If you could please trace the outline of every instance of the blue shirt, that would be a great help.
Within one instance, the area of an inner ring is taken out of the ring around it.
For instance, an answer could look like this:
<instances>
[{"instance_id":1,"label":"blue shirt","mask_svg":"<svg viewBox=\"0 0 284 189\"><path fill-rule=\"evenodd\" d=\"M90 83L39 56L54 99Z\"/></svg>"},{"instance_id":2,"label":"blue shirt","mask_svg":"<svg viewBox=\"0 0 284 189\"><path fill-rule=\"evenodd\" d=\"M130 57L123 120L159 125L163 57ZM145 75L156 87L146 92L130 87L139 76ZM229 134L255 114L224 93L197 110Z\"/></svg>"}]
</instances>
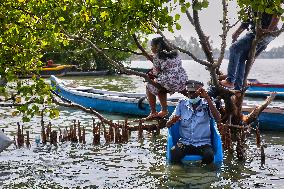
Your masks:
<instances>
[{"instance_id":1,"label":"blue shirt","mask_svg":"<svg viewBox=\"0 0 284 189\"><path fill-rule=\"evenodd\" d=\"M211 145L210 119L212 116L210 111L206 100L202 98L196 110L193 110L192 104L187 100L189 99L184 99L180 100L173 113L171 117L176 115L180 117L180 123L179 132L181 137L179 141L180 142L186 145L190 145L199 146L209 144Z\"/></svg>"}]
</instances>

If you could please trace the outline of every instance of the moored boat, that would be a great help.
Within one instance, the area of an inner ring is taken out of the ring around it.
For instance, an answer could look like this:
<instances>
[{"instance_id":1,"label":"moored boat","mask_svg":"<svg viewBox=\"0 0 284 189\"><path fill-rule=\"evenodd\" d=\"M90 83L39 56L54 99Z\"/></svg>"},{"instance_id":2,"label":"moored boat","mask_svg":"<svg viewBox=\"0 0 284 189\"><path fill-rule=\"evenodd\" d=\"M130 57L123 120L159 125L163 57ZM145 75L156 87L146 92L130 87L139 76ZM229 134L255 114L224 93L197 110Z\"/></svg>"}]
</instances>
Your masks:
<instances>
[{"instance_id":1,"label":"moored boat","mask_svg":"<svg viewBox=\"0 0 284 189\"><path fill-rule=\"evenodd\" d=\"M101 76L109 74L109 71L107 70L103 70L99 71L85 71L87 72L81 71L71 71L65 72L67 73L63 76Z\"/></svg>"},{"instance_id":2,"label":"moored boat","mask_svg":"<svg viewBox=\"0 0 284 189\"><path fill-rule=\"evenodd\" d=\"M135 67L137 68L130 67L129 69L140 72L145 73L149 72L151 69L147 68L143 68Z\"/></svg>"},{"instance_id":3,"label":"moored boat","mask_svg":"<svg viewBox=\"0 0 284 189\"><path fill-rule=\"evenodd\" d=\"M56 87L55 92L59 95L75 103L83 106L87 108L92 108L96 110L101 111L113 113L119 113L131 115L142 116L147 116L150 112L150 108L148 103L143 93L129 93L109 91L96 89L91 87L79 87L70 85L62 80L54 76L51 76L51 84ZM284 108L268 107L261 113L259 117L260 129L273 130L280 131L280 130L284 131ZM177 103L181 97L169 97L168 100L168 110L170 114L173 112ZM253 110L255 106L247 106L243 105L243 110L245 113ZM161 105L157 104L157 110L160 111L160 106Z\"/></svg>"},{"instance_id":4,"label":"moored boat","mask_svg":"<svg viewBox=\"0 0 284 189\"><path fill-rule=\"evenodd\" d=\"M62 76L66 75L66 73L74 69L76 69L76 66L72 65L56 65L52 66L46 66L41 69L39 73L41 77L50 77L51 75Z\"/></svg>"},{"instance_id":5,"label":"moored boat","mask_svg":"<svg viewBox=\"0 0 284 189\"><path fill-rule=\"evenodd\" d=\"M249 79L250 85L248 89L246 91L246 96L253 97L264 97L268 96L273 92L277 92L276 97L276 99L284 99L284 84L263 83L262 83L255 79Z\"/></svg>"},{"instance_id":6,"label":"moored boat","mask_svg":"<svg viewBox=\"0 0 284 189\"><path fill-rule=\"evenodd\" d=\"M214 152L214 162L215 164L219 164L222 163L223 159L223 154L221 137L216 125L216 122L212 119L210 120L211 138L212 145ZM167 162L170 163L172 158L171 155L171 149L178 141L180 137L179 131L180 121L176 122L171 128L168 129L167 150L166 154ZM202 157L198 155L186 155L182 160L182 162L191 161L197 161L202 159Z\"/></svg>"}]
</instances>

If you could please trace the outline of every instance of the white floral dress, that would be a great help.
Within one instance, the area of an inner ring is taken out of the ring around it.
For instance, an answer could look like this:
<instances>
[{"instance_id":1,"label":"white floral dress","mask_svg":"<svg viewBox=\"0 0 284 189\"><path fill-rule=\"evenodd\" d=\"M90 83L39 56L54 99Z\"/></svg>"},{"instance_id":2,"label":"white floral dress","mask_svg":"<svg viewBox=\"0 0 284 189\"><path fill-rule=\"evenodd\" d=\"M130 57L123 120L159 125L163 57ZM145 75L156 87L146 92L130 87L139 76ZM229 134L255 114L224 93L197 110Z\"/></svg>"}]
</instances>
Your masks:
<instances>
[{"instance_id":1,"label":"white floral dress","mask_svg":"<svg viewBox=\"0 0 284 189\"><path fill-rule=\"evenodd\" d=\"M182 61L178 55L176 58L171 59L167 58L166 60L160 59L156 56L155 55L153 59L153 63L154 67L153 70L154 74L158 77L154 80L165 88L166 88L169 93L172 94L176 92L180 92L186 88L186 82L188 79L186 72L182 66ZM147 86L148 89L152 94L157 95L159 91L156 87L148 83Z\"/></svg>"}]
</instances>

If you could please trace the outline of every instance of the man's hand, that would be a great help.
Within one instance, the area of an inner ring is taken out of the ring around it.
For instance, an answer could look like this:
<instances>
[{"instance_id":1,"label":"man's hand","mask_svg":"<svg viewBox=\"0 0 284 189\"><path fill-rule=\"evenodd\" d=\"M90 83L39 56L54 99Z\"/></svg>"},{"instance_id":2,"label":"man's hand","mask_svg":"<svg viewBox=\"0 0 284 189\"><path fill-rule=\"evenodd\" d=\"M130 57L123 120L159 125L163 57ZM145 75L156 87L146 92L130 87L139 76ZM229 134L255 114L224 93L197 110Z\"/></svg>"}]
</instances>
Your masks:
<instances>
[{"instance_id":1,"label":"man's hand","mask_svg":"<svg viewBox=\"0 0 284 189\"><path fill-rule=\"evenodd\" d=\"M204 88L199 88L196 92L199 96L206 99L210 99L210 97Z\"/></svg>"},{"instance_id":2,"label":"man's hand","mask_svg":"<svg viewBox=\"0 0 284 189\"><path fill-rule=\"evenodd\" d=\"M236 40L237 42L237 40L240 35L244 30L241 26L232 34L232 38L233 42L232 40L233 44Z\"/></svg>"},{"instance_id":3,"label":"man's hand","mask_svg":"<svg viewBox=\"0 0 284 189\"><path fill-rule=\"evenodd\" d=\"M232 35L232 41L234 44L235 40L236 42L240 34L236 31L236 33L235 31Z\"/></svg>"},{"instance_id":4,"label":"man's hand","mask_svg":"<svg viewBox=\"0 0 284 189\"><path fill-rule=\"evenodd\" d=\"M268 29L266 29L258 28L259 36L261 37L265 37L271 33L272 31Z\"/></svg>"},{"instance_id":5,"label":"man's hand","mask_svg":"<svg viewBox=\"0 0 284 189\"><path fill-rule=\"evenodd\" d=\"M168 122L167 120L166 127L169 128L180 119L180 117L175 115L176 116L173 116Z\"/></svg>"}]
</instances>

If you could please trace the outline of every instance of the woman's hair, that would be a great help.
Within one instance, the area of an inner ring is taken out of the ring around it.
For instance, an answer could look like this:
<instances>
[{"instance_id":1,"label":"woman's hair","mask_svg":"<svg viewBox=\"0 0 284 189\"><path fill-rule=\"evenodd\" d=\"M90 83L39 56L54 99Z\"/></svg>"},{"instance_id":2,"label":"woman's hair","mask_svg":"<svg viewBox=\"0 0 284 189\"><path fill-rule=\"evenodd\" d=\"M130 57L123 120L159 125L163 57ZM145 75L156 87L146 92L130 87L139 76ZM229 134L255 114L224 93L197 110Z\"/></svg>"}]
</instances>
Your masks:
<instances>
[{"instance_id":1,"label":"woman's hair","mask_svg":"<svg viewBox=\"0 0 284 189\"><path fill-rule=\"evenodd\" d=\"M176 58L178 56L178 52L175 50L174 50L170 47L169 46L164 40L163 37L158 37L153 39L152 38L151 44L152 46L156 46L157 48L157 55L159 59L163 59L164 60L168 58L171 59Z\"/></svg>"}]
</instances>

